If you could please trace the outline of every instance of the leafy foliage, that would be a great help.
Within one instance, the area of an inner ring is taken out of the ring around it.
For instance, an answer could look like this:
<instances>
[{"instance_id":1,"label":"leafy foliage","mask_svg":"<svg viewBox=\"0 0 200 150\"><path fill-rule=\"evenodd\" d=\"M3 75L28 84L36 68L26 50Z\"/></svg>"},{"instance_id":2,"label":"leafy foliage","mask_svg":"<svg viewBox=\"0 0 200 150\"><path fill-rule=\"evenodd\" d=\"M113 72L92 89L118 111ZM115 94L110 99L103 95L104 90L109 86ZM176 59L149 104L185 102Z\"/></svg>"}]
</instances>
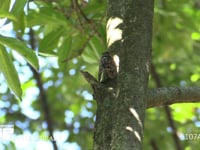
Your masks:
<instances>
[{"instance_id":1,"label":"leafy foliage","mask_svg":"<svg viewBox=\"0 0 200 150\"><path fill-rule=\"evenodd\" d=\"M41 101L39 97L39 90L32 71L27 62L37 70L39 69L45 91L47 95L50 112L54 130L60 134L65 133L63 142L58 143L60 149L66 149L70 144L77 143L81 149L91 149L96 104L91 95L91 89L80 74L80 70L85 69L96 76L98 61L101 54L106 48L106 33L105 29L106 15L106 3L101 0L91 0L87 1L81 0L75 0L71 1L67 0L37 0L33 1L19 0L12 1L8 0L0 0L0 14L2 25L0 25L0 66L7 83L0 77L0 113L0 124L15 123L15 134L22 135L26 131L39 137L48 135L44 111L41 106ZM199 54L200 42L200 8L197 1L187 1L157 0L155 6L154 20L152 60L160 77L163 86L171 86L178 85L182 86L199 85L200 80ZM151 141L155 140L158 147L164 149L174 149L173 141L169 124L164 112L162 108L147 109L145 124L145 133L144 150L151 149ZM190 133L199 133L199 104L179 104L171 106L171 110L181 141L182 146L186 149L194 149L200 145L196 140L186 140L185 134ZM22 97L22 101L19 105L7 87L8 86L18 97ZM14 147L18 144L14 141L8 145L4 142L0 147ZM150 76L149 87L154 89L156 86L154 80ZM12 25L11 31L5 28Z\"/></svg>"},{"instance_id":2,"label":"leafy foliage","mask_svg":"<svg viewBox=\"0 0 200 150\"><path fill-rule=\"evenodd\" d=\"M9 86L9 88L13 90L16 95L20 98L21 98L22 91L20 86L20 82L16 71L12 62L9 55L6 50L1 44L0 47L0 51L1 49L0 54L1 58L0 63L0 69L1 71L4 75Z\"/></svg>"}]
</instances>

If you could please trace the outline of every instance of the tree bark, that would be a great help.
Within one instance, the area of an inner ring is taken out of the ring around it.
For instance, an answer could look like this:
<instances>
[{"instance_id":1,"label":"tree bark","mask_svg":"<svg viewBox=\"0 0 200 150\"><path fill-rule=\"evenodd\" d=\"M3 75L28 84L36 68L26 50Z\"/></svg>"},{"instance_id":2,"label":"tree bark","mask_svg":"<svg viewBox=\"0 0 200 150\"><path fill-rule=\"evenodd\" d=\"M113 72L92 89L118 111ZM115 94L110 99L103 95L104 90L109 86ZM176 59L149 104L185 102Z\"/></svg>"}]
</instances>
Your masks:
<instances>
[{"instance_id":1,"label":"tree bark","mask_svg":"<svg viewBox=\"0 0 200 150\"><path fill-rule=\"evenodd\" d=\"M152 32L153 8L154 4L152 0L122 0L120 8L117 10L121 10L121 16L123 21L122 28L122 38L119 52L120 60L120 68L118 84L119 86L119 95L114 103L115 107L115 114L116 118L113 123L112 140L111 146L113 150L138 150L142 149L143 133L143 123L144 121L146 104L145 97L147 90L151 52ZM111 6L112 5L113 1L110 1Z\"/></svg>"},{"instance_id":2,"label":"tree bark","mask_svg":"<svg viewBox=\"0 0 200 150\"><path fill-rule=\"evenodd\" d=\"M160 88L154 89L148 91L147 98L146 97L147 105L146 107L149 108L153 107L160 106L168 105L176 103L187 103L200 102L200 87L164 87Z\"/></svg>"},{"instance_id":3,"label":"tree bark","mask_svg":"<svg viewBox=\"0 0 200 150\"><path fill-rule=\"evenodd\" d=\"M93 150L142 150L144 120L145 114L145 109L151 107L172 104L178 102L195 102L200 101L199 87L187 88L177 87L161 88L150 90L147 89L148 85L148 80L151 57L152 29L154 0L108 0L108 4L107 38L108 50L112 55L116 55L120 58L118 77L115 79L100 83L92 76L87 72L82 72L87 81L91 84L94 92L94 97L97 102L97 106L96 119L94 131L94 143Z\"/></svg>"},{"instance_id":4,"label":"tree bark","mask_svg":"<svg viewBox=\"0 0 200 150\"><path fill-rule=\"evenodd\" d=\"M143 123L145 114L146 104L147 85L148 85L149 68L151 53L152 31L153 7L153 0L108 0L108 18L107 31L108 49L112 54L119 56L120 61L118 78L116 80L112 80L102 83L97 83L92 85L94 92L95 99L97 100L97 107L95 127L94 138L94 150L138 150L142 149L143 131Z\"/></svg>"}]
</instances>

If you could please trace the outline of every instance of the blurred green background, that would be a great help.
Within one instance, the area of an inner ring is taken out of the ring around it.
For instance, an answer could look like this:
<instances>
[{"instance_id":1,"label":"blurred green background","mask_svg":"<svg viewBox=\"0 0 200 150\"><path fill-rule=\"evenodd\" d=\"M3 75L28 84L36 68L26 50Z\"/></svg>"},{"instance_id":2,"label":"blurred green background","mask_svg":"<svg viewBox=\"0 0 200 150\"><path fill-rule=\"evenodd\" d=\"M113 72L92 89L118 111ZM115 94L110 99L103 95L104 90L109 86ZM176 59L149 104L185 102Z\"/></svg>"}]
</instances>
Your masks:
<instances>
[{"instance_id":1,"label":"blurred green background","mask_svg":"<svg viewBox=\"0 0 200 150\"><path fill-rule=\"evenodd\" d=\"M79 70L86 70L97 77L98 65L98 61L102 52L106 50L106 2L102 0L8 0L0 0L0 44L8 53L14 65L12 69L8 66L11 83L7 84L3 75L0 75L0 124L14 124L14 134L11 139L5 139L0 136L0 149L40 149L44 144L47 149L53 149L49 136L43 101L40 96L41 92L38 85L38 81L32 67L26 63L28 59L29 63L33 61L26 57L27 52L23 55L19 51L22 45L27 49L34 48L35 52L32 54L37 56L39 65L38 74L41 80L43 91L46 95L47 105L54 134L58 138L56 141L59 149L74 150L88 150L92 148L93 134L93 130L95 118L96 102L93 100L91 88L81 75ZM152 58L153 63L162 86L198 86L200 82L200 0L156 0L155 5L154 12ZM184 150L196 150L200 145L200 104L194 103L192 104L175 104L170 107L171 116L173 123L176 127L175 131L180 139L180 143ZM144 150L153 150L157 147L163 150L177 150L172 134L174 130L169 121L166 111L163 107L147 109L146 114L144 136ZM149 88L154 88L158 87L152 75L150 75ZM22 95L20 96L20 88L15 85L21 84ZM13 87L12 91L7 87L13 83ZM22 102L18 101L21 96ZM19 76L20 83L17 82Z\"/></svg>"}]
</instances>

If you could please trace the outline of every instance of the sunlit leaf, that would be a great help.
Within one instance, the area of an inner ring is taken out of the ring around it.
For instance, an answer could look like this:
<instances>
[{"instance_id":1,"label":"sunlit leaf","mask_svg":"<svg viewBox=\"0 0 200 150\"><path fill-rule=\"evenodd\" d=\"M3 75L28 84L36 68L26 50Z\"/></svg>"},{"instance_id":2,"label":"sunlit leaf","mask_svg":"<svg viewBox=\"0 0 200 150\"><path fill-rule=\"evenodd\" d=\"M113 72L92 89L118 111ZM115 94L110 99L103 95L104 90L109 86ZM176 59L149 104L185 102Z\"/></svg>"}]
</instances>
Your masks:
<instances>
[{"instance_id":1,"label":"sunlit leaf","mask_svg":"<svg viewBox=\"0 0 200 150\"><path fill-rule=\"evenodd\" d=\"M26 44L25 44L21 41L17 39L9 37L5 37L0 35L0 44L1 44L10 48L16 51L26 59L36 70L39 68L38 60L37 57L33 51L33 50L26 46Z\"/></svg>"},{"instance_id":2,"label":"sunlit leaf","mask_svg":"<svg viewBox=\"0 0 200 150\"><path fill-rule=\"evenodd\" d=\"M11 10L11 13L15 15L17 15L23 11L24 11L24 7L27 2L27 0L15 0L14 4Z\"/></svg>"},{"instance_id":3,"label":"sunlit leaf","mask_svg":"<svg viewBox=\"0 0 200 150\"><path fill-rule=\"evenodd\" d=\"M198 74L195 74L191 75L190 79L192 82L196 82L200 77L200 75Z\"/></svg>"},{"instance_id":4,"label":"sunlit leaf","mask_svg":"<svg viewBox=\"0 0 200 150\"><path fill-rule=\"evenodd\" d=\"M196 32L193 32L191 36L192 39L195 40L200 40L200 33Z\"/></svg>"},{"instance_id":5,"label":"sunlit leaf","mask_svg":"<svg viewBox=\"0 0 200 150\"><path fill-rule=\"evenodd\" d=\"M11 13L2 11L0 9L0 18L7 18L12 20L17 21L17 18L13 15Z\"/></svg>"},{"instance_id":6,"label":"sunlit leaf","mask_svg":"<svg viewBox=\"0 0 200 150\"><path fill-rule=\"evenodd\" d=\"M5 11L9 12L10 2L10 0L1 0L0 5L0 10L2 11L4 11L7 12Z\"/></svg>"},{"instance_id":7,"label":"sunlit leaf","mask_svg":"<svg viewBox=\"0 0 200 150\"><path fill-rule=\"evenodd\" d=\"M173 109L173 119L174 119L180 122L184 122L188 119L189 121L193 116L194 118L194 111L195 109L193 108L198 107L196 104L192 104L192 103L190 104L180 104L182 105L178 104L180 105L176 104L171 106Z\"/></svg>"},{"instance_id":8,"label":"sunlit leaf","mask_svg":"<svg viewBox=\"0 0 200 150\"><path fill-rule=\"evenodd\" d=\"M17 97L21 99L22 93L21 85L19 79L17 72L9 55L5 48L1 44L0 47L0 70L3 74L6 80L9 87L14 93Z\"/></svg>"}]
</instances>

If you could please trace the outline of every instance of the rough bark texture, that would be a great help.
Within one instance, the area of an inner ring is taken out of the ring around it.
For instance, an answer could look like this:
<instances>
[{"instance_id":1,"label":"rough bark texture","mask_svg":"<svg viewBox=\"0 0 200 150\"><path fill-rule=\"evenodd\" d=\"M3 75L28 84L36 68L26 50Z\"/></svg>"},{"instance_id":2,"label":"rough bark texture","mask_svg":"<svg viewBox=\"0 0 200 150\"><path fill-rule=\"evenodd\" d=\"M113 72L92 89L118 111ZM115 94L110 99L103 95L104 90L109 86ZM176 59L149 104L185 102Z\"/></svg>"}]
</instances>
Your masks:
<instances>
[{"instance_id":1,"label":"rough bark texture","mask_svg":"<svg viewBox=\"0 0 200 150\"><path fill-rule=\"evenodd\" d=\"M120 52L120 61L119 86L119 95L116 102L115 111L116 118L114 124L112 140L112 149L117 150L137 150L142 149L143 131L143 124L146 105L145 101L145 97L147 90L147 86L148 80L150 59L151 55L152 29L153 7L153 0L122 0L120 9L121 9L122 18L123 22L122 29L122 40Z\"/></svg>"},{"instance_id":2,"label":"rough bark texture","mask_svg":"<svg viewBox=\"0 0 200 150\"><path fill-rule=\"evenodd\" d=\"M119 74L117 80L111 80L105 83L100 83L94 86L93 85L94 95L97 101L97 111L94 138L94 150L137 150L142 149L143 129L143 122L146 105L145 101L147 90L148 77L149 73L149 68L151 53L153 7L153 0L108 0L108 20L117 18L122 21L114 28L120 30L122 34L119 38L113 37L118 39L108 45L108 51L118 55L120 59ZM108 37L108 42L110 41L112 37ZM106 27L109 28L111 24Z\"/></svg>"},{"instance_id":3,"label":"rough bark texture","mask_svg":"<svg viewBox=\"0 0 200 150\"><path fill-rule=\"evenodd\" d=\"M153 0L108 0L108 14L107 33L108 51L113 55L118 55L120 60L118 77L114 80L110 80L100 84L94 77L87 72L82 72L83 75L93 88L95 98L97 102L97 106L96 119L94 133L94 143L93 150L142 150L143 132L143 128L145 113L145 109L147 108L183 102L200 102L200 87L177 87L159 88L151 90L147 89L151 55L152 30L153 10L154 3ZM155 150L156 148L155 142L151 142Z\"/></svg>"},{"instance_id":4,"label":"rough bark texture","mask_svg":"<svg viewBox=\"0 0 200 150\"><path fill-rule=\"evenodd\" d=\"M200 102L200 87L164 87L160 88L154 89L148 91L147 98L146 97L147 103L147 108L151 108L152 107L168 105L176 103L185 103Z\"/></svg>"}]
</instances>

